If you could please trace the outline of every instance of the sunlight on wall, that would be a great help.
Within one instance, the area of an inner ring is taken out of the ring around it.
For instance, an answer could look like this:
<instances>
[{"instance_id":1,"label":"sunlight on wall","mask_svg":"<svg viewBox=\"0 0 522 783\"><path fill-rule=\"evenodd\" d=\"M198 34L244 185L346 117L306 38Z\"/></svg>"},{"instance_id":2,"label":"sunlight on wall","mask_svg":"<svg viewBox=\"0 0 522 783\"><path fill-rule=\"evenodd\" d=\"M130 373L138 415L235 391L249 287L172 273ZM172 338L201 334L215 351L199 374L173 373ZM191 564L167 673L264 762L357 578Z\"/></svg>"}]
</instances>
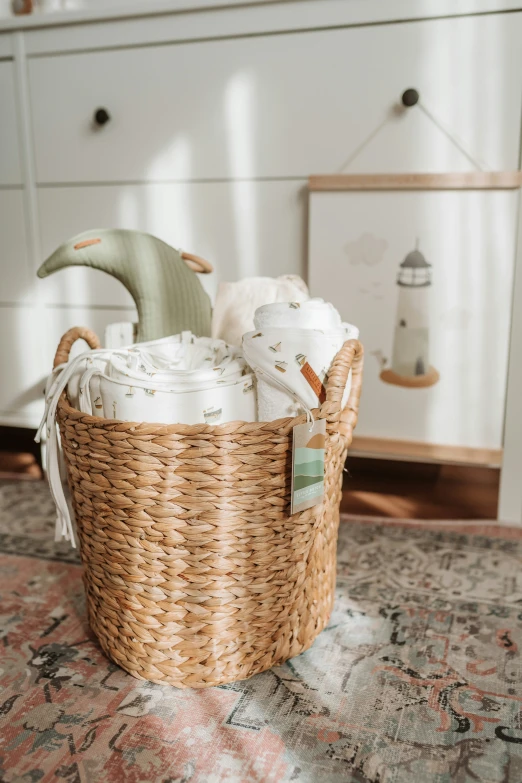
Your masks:
<instances>
[{"instance_id":1,"label":"sunlight on wall","mask_svg":"<svg viewBox=\"0 0 522 783\"><path fill-rule=\"evenodd\" d=\"M15 416L10 423L14 426L27 426L27 422L34 426L38 423L43 410L43 390L47 374L50 368L46 366L44 353L35 339L27 340L28 328L34 336L42 324L48 322L44 309L38 305L34 305L29 310L24 307L12 308L10 329L13 342L13 356L15 360L11 367L9 374L4 377L1 392L1 406L3 411L12 412Z\"/></svg>"},{"instance_id":2,"label":"sunlight on wall","mask_svg":"<svg viewBox=\"0 0 522 783\"><path fill-rule=\"evenodd\" d=\"M139 213L139 209L136 196L132 188L123 188L121 191L118 220L118 226L123 226L127 228L137 229L140 225L141 222Z\"/></svg>"},{"instance_id":3,"label":"sunlight on wall","mask_svg":"<svg viewBox=\"0 0 522 783\"><path fill-rule=\"evenodd\" d=\"M499 257L509 251L504 237L510 230L507 219L500 228L497 204L479 194L447 194L446 198L453 203L453 209L443 207L438 214L418 216L427 224L439 221L437 248L445 257L432 257L435 300L439 303L431 317L432 362L435 367L444 364L455 374L453 378L441 377L442 388L435 388L425 414L425 438L440 443L441 411L449 405L462 413L452 424L455 443L499 445L500 417L494 416L487 422L476 415L490 405L502 406L503 379L499 379L505 360L492 347L495 338L506 337L508 314L502 314L495 327L495 336L487 333L487 314L493 303L502 301L505 290L502 278L495 275ZM484 92L476 89L477 71L467 67L459 68L461 78L457 89L442 89L452 82L453 52L457 51L462 62L479 62L483 44L480 21L465 20L467 35L463 36L464 23L456 23L448 34L447 26L441 24L436 37L436 25L419 25L419 46L426 51L426 57L419 57L417 77L422 99L443 126L482 168L497 162L483 161L484 152L501 147L504 96L499 88L506 80L505 70L509 60L503 53L500 26L492 24L488 31L499 36L496 46L490 40L493 61L477 66L483 75ZM437 170L444 171L477 169L438 129ZM500 119L498 123L481 123L486 95L489 111ZM423 158L431 153L420 136L417 143ZM500 266L506 273L514 259L501 257ZM462 321L458 327L466 332L458 335L454 321L460 313ZM466 373L458 372L464 365L471 369ZM483 138L486 126L491 138Z\"/></svg>"},{"instance_id":4,"label":"sunlight on wall","mask_svg":"<svg viewBox=\"0 0 522 783\"><path fill-rule=\"evenodd\" d=\"M237 180L251 179L254 175L255 121L255 100L252 76L245 73L235 75L225 90L225 114L230 172L232 177ZM255 190L255 183L251 181L234 181L231 186L236 249L238 261L237 268L238 278L258 275L260 270L257 212L258 207Z\"/></svg>"},{"instance_id":5,"label":"sunlight on wall","mask_svg":"<svg viewBox=\"0 0 522 783\"><path fill-rule=\"evenodd\" d=\"M147 173L147 180L161 180L165 168L176 171L181 182L168 188L168 198L165 198L165 192L162 187L152 185L146 188L145 223L148 232L158 237L174 247L189 250L193 247L193 210L190 200L190 180L192 176L192 153L191 144L188 138L180 134L173 139L171 143L158 154L151 163Z\"/></svg>"},{"instance_id":6,"label":"sunlight on wall","mask_svg":"<svg viewBox=\"0 0 522 783\"><path fill-rule=\"evenodd\" d=\"M175 247L182 248L194 252L194 211L191 202L192 153L191 141L185 135L177 135L168 146L157 155L151 163L147 173L147 180L160 181L166 169L178 172L176 184L168 188L168 198L165 198L165 191L160 186L149 186L146 191L146 222L147 230Z\"/></svg>"},{"instance_id":7,"label":"sunlight on wall","mask_svg":"<svg viewBox=\"0 0 522 783\"><path fill-rule=\"evenodd\" d=\"M157 153L147 168L145 176L145 181L162 181L164 178L165 170L176 172L176 180L185 181L190 180L192 173L192 155L191 142L187 135L178 133L170 142L167 146Z\"/></svg>"},{"instance_id":8,"label":"sunlight on wall","mask_svg":"<svg viewBox=\"0 0 522 783\"><path fill-rule=\"evenodd\" d=\"M147 170L145 178L149 183L138 188L132 187L123 190L119 203L118 225L123 227L144 230L176 248L191 249L193 245L193 212L190 200L190 181L192 174L192 150L188 138L182 135L177 135L168 146L155 155ZM160 184L166 168L179 172L180 183L170 185ZM158 285L162 282L157 280Z\"/></svg>"}]
</instances>

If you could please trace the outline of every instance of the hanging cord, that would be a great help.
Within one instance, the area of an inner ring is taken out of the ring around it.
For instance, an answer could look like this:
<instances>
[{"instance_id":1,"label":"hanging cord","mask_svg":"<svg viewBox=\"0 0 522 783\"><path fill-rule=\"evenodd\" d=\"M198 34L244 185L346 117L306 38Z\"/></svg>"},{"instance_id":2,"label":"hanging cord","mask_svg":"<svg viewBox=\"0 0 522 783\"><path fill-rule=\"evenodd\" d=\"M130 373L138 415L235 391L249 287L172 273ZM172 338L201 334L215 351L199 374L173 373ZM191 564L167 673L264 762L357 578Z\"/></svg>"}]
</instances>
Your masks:
<instances>
[{"instance_id":1,"label":"hanging cord","mask_svg":"<svg viewBox=\"0 0 522 783\"><path fill-rule=\"evenodd\" d=\"M388 124L390 120L389 116L386 116L382 122L372 131L361 144L357 147L343 164L340 170L340 174L348 167L377 136L382 129Z\"/></svg>"},{"instance_id":2,"label":"hanging cord","mask_svg":"<svg viewBox=\"0 0 522 783\"><path fill-rule=\"evenodd\" d=\"M433 124L443 133L459 152L463 155L475 166L477 170L481 171L488 170L488 167L484 165L472 156L470 152L466 150L462 143L441 123L423 103L419 99L418 107Z\"/></svg>"},{"instance_id":3,"label":"hanging cord","mask_svg":"<svg viewBox=\"0 0 522 783\"><path fill-rule=\"evenodd\" d=\"M468 161L479 171L487 171L492 169L477 159L466 149L464 145L434 114L420 99L418 91L412 88L408 88L401 96L401 105L406 110L417 106L423 113L433 124ZM393 114L391 113L384 118L354 150L343 164L338 173L341 173L356 160L363 151L377 136L380 132L391 120Z\"/></svg>"}]
</instances>

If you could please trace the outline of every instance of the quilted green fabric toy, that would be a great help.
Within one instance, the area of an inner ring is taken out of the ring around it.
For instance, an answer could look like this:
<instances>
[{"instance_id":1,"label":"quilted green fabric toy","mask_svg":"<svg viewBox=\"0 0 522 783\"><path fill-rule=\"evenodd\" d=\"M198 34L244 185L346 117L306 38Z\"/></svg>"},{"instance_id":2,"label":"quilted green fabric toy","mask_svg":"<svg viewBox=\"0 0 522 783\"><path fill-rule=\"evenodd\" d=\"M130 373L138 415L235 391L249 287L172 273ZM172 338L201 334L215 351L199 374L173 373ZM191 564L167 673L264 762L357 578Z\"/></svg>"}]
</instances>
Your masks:
<instances>
[{"instance_id":1,"label":"quilted green fabric toy","mask_svg":"<svg viewBox=\"0 0 522 783\"><path fill-rule=\"evenodd\" d=\"M194 270L205 272L212 271L212 267L202 259L178 251L152 235L137 231L120 229L99 229L85 232L64 243L42 264L37 273L41 279L57 271L72 266L86 266L106 272L119 280L130 293L136 304L139 319L137 341L148 341L190 330L197 336L211 336L211 303Z\"/></svg>"}]
</instances>

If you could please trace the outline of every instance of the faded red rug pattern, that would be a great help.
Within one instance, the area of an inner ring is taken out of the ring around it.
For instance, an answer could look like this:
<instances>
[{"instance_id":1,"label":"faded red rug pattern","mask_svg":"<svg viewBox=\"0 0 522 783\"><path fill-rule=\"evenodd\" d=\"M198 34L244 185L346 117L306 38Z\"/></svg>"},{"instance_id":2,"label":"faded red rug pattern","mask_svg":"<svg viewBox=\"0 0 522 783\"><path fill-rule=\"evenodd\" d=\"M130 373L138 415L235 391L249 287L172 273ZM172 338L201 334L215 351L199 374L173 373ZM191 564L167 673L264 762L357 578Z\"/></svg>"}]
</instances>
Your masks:
<instances>
[{"instance_id":1,"label":"faded red rug pattern","mask_svg":"<svg viewBox=\"0 0 522 783\"><path fill-rule=\"evenodd\" d=\"M393 524L346 521L340 527L337 599L331 622L310 650L283 666L243 682L202 691L181 691L136 680L106 660L86 626L80 567L68 546L53 544L53 509L45 486L37 482L1 482L0 488L0 782L7 783L62 781L69 783L221 782L406 783L519 783L522 779L522 566L522 543L517 532L483 535Z\"/></svg>"}]
</instances>

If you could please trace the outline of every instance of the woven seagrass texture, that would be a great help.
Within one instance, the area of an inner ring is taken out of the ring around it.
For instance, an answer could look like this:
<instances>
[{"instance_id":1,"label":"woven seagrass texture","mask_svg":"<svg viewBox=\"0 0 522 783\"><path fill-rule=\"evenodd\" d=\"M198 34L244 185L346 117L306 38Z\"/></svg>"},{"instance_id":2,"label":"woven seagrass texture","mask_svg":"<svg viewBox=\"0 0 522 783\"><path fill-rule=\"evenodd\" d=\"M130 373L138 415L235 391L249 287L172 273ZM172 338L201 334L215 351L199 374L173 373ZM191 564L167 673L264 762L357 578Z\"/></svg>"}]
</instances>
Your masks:
<instances>
[{"instance_id":1,"label":"woven seagrass texture","mask_svg":"<svg viewBox=\"0 0 522 783\"><path fill-rule=\"evenodd\" d=\"M219 425L167 425L125 422L92 417L72 408L63 395L57 413L78 529L90 624L107 656L136 677L180 687L200 688L243 679L277 665L307 649L329 620L333 599L342 472L357 415L362 377L362 346L356 341L348 341L337 355L328 375L326 402L313 415L327 420L325 494L322 504L290 516L292 428L306 420L305 416L268 422L232 422ZM77 336L96 348L96 335L76 328L63 337L55 361L63 362ZM347 406L341 412L341 400L350 368L353 384Z\"/></svg>"}]
</instances>

